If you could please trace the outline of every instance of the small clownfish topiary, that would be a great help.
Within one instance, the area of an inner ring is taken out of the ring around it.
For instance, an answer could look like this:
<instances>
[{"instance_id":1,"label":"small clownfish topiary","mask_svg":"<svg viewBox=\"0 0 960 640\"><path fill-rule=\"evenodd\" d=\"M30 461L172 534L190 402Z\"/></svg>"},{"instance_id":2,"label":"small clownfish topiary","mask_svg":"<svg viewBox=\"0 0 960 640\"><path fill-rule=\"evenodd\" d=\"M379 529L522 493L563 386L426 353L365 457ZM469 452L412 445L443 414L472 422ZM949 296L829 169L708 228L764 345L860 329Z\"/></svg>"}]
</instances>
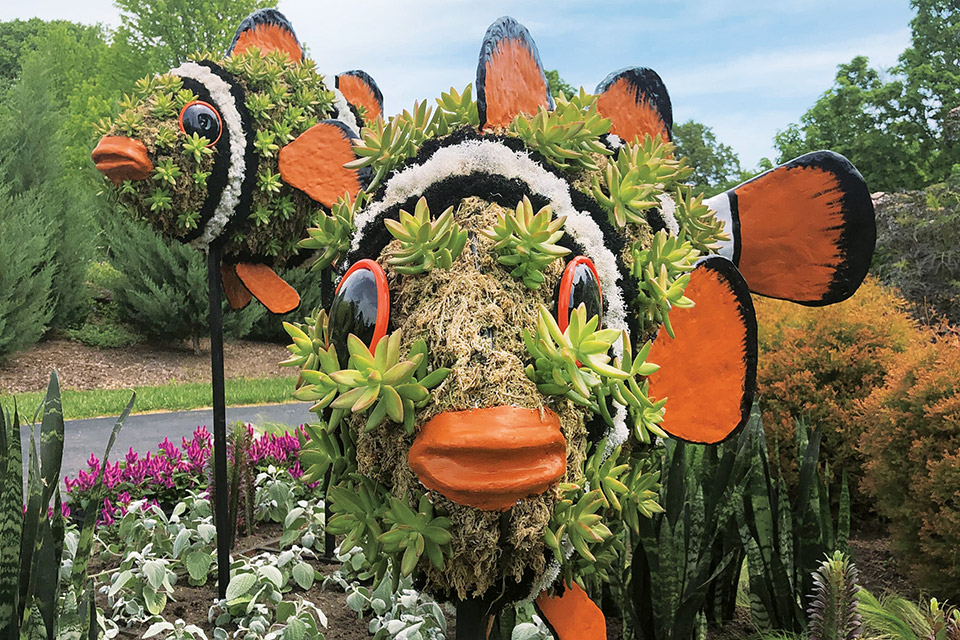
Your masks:
<instances>
[{"instance_id":1,"label":"small clownfish topiary","mask_svg":"<svg viewBox=\"0 0 960 640\"><path fill-rule=\"evenodd\" d=\"M235 309L246 305L253 295L275 313L289 312L299 304L299 295L273 272L273 268L300 264L311 255L297 246L307 228L317 224L321 210L330 210L341 199L358 193L369 172L342 167L355 158L351 148L366 118L377 119L382 112L382 95L371 77L361 71L348 71L330 80L317 72L314 62L306 58L290 23L276 10L264 9L243 20L225 57L202 51L168 73L142 79L123 100L121 114L98 125L103 137L91 156L98 168L114 186L116 199L135 217L144 219L161 234L204 250L214 245L223 252L222 278L228 299Z\"/></svg>"}]
</instances>

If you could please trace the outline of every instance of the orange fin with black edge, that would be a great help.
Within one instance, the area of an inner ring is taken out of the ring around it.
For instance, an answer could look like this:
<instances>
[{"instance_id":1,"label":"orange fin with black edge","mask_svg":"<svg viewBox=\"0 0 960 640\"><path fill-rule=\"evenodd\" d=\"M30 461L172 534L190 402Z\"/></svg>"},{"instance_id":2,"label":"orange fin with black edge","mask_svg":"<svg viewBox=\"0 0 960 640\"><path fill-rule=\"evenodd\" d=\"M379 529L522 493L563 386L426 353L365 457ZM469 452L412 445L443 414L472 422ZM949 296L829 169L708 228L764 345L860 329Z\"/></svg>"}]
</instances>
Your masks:
<instances>
[{"instance_id":1,"label":"orange fin with black edge","mask_svg":"<svg viewBox=\"0 0 960 640\"><path fill-rule=\"evenodd\" d=\"M283 314L292 311L298 307L300 303L299 294L267 265L251 263L238 263L235 268L237 277L251 294L274 314Z\"/></svg>"},{"instance_id":2,"label":"orange fin with black edge","mask_svg":"<svg viewBox=\"0 0 960 640\"><path fill-rule=\"evenodd\" d=\"M304 56L302 47L290 23L284 15L275 9L261 9L249 15L242 21L236 32L233 40L226 53L228 57L245 52L252 47L258 48L262 54L278 50L287 53L293 62L301 62Z\"/></svg>"},{"instance_id":3,"label":"orange fin with black edge","mask_svg":"<svg viewBox=\"0 0 960 640\"><path fill-rule=\"evenodd\" d=\"M244 308L249 304L252 298L250 291L246 288L237 275L235 264L223 263L220 270L222 286L226 297L232 309L237 310Z\"/></svg>"},{"instance_id":4,"label":"orange fin with black edge","mask_svg":"<svg viewBox=\"0 0 960 640\"><path fill-rule=\"evenodd\" d=\"M664 420L659 426L670 435L689 442L713 444L724 440L746 423L753 401L756 383L757 347L757 326L753 304L746 283L730 260L720 256L710 256L699 260L683 294L695 302L692 308L675 308L670 311L670 321L676 337L672 339L662 326L646 360L661 367L649 377L649 393L654 400L667 399Z\"/></svg>"},{"instance_id":5,"label":"orange fin with black edge","mask_svg":"<svg viewBox=\"0 0 960 640\"><path fill-rule=\"evenodd\" d=\"M308 194L311 198L329 208L347 191L353 197L362 188L361 171L343 166L357 159L352 147L356 140L352 131L339 120L325 120L310 128L279 151L279 172L284 182Z\"/></svg>"},{"instance_id":6,"label":"orange fin with black edge","mask_svg":"<svg viewBox=\"0 0 960 640\"><path fill-rule=\"evenodd\" d=\"M366 118L371 121L381 117L383 113L383 98L382 93L373 78L361 70L350 70L337 75L335 79L335 86L341 92L348 103L354 106L363 106L366 111Z\"/></svg>"},{"instance_id":7,"label":"orange fin with black edge","mask_svg":"<svg viewBox=\"0 0 960 640\"><path fill-rule=\"evenodd\" d=\"M527 29L511 17L505 16L495 21L487 30L481 47L477 72L477 104L481 129L507 127L518 114L535 115L540 106L553 110L554 104L535 42Z\"/></svg>"},{"instance_id":8,"label":"orange fin with black edge","mask_svg":"<svg viewBox=\"0 0 960 640\"><path fill-rule=\"evenodd\" d=\"M752 292L769 297L784 299L810 306L821 306L845 300L855 292L865 277L873 255L876 239L876 225L873 204L863 177L845 157L830 151L816 151L790 161L705 202L724 223L729 239L719 252L735 262Z\"/></svg>"},{"instance_id":9,"label":"orange fin with black edge","mask_svg":"<svg viewBox=\"0 0 960 640\"><path fill-rule=\"evenodd\" d=\"M574 582L572 586L562 586L563 593L555 596L548 596L546 590L535 599L535 605L557 640L607 640L605 617L600 608L592 601L578 584Z\"/></svg>"},{"instance_id":10,"label":"orange fin with black edge","mask_svg":"<svg viewBox=\"0 0 960 640\"><path fill-rule=\"evenodd\" d=\"M662 80L656 72L648 68L633 67L620 70L612 73L599 83L595 91L597 97L597 109L602 116L611 120L611 133L630 143L637 137L641 143L647 134L652 138L659 136L665 141L671 141L673 118L670 97Z\"/></svg>"}]
</instances>

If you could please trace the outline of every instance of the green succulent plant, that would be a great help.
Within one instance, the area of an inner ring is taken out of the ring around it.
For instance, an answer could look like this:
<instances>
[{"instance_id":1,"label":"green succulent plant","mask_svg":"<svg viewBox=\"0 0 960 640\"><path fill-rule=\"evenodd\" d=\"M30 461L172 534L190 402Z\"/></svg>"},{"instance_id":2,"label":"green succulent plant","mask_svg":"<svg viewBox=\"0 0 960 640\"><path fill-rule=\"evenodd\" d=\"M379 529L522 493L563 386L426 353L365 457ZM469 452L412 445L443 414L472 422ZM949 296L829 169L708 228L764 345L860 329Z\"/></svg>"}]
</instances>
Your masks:
<instances>
[{"instance_id":1,"label":"green succulent plant","mask_svg":"<svg viewBox=\"0 0 960 640\"><path fill-rule=\"evenodd\" d=\"M578 167L591 171L600 170L591 154L610 155L611 151L605 147L600 138L610 131L611 121L601 116L596 107L596 96L585 93L581 87L580 93L569 100L562 97L557 97L555 110L551 111L541 107L532 119L521 113L511 123L509 129L511 134L523 140L527 147L539 151L551 164L564 169Z\"/></svg>"},{"instance_id":2,"label":"green succulent plant","mask_svg":"<svg viewBox=\"0 0 960 640\"><path fill-rule=\"evenodd\" d=\"M558 488L560 495L550 521L544 531L544 542L561 564L565 562L565 554L563 549L565 536L580 556L589 561L595 562L596 558L590 549L591 545L602 542L612 536L610 529L602 522L603 516L597 512L605 505L601 489L594 489L585 493L579 484L571 483L559 483Z\"/></svg>"},{"instance_id":3,"label":"green succulent plant","mask_svg":"<svg viewBox=\"0 0 960 640\"><path fill-rule=\"evenodd\" d=\"M387 553L403 553L399 571L402 576L410 575L421 557L425 555L438 570L443 570L446 557L452 556L453 550L451 545L452 537L449 531L452 524L451 519L444 517L435 517L433 505L425 494L419 500L419 511L416 512L403 502L395 498L391 498L389 507L384 516L384 523L391 525L390 529L378 537Z\"/></svg>"},{"instance_id":4,"label":"green succulent plant","mask_svg":"<svg viewBox=\"0 0 960 640\"><path fill-rule=\"evenodd\" d=\"M466 231L461 231L459 225L453 221L453 207L448 207L436 221L431 222L429 208L424 197L417 202L413 216L402 209L399 214L399 221L390 219L385 220L385 225L392 236L399 240L401 248L387 259L387 264L391 265L398 273L409 275L427 272L436 267L448 269L463 251L468 235Z\"/></svg>"},{"instance_id":5,"label":"green succulent plant","mask_svg":"<svg viewBox=\"0 0 960 640\"><path fill-rule=\"evenodd\" d=\"M363 129L361 133L362 142L353 148L358 159L346 164L347 168L373 167L373 175L367 189L371 194L387 174L408 158L416 155L422 142L432 134L434 117L442 116L440 111L435 112L424 102L417 102L412 111L405 111L385 121L378 119Z\"/></svg>"},{"instance_id":6,"label":"green succulent plant","mask_svg":"<svg viewBox=\"0 0 960 640\"><path fill-rule=\"evenodd\" d=\"M498 262L512 268L511 275L520 280L529 288L535 290L539 288L546 279L542 271L555 260L570 253L569 249L556 244L563 236L563 228L566 218L562 217L554 219L550 206L543 207L535 215L530 200L525 196L517 205L515 211L498 214L496 222L492 228L482 231L486 236L495 242L493 249L499 253Z\"/></svg>"},{"instance_id":7,"label":"green succulent plant","mask_svg":"<svg viewBox=\"0 0 960 640\"><path fill-rule=\"evenodd\" d=\"M659 138L652 138L647 134L642 144L627 144L620 149L615 162L608 163L602 175L604 181L602 187L598 176L593 176L592 195L609 212L611 223L621 228L629 224L646 224L645 210L659 205L658 196L673 183L680 181L689 176L692 170L673 158L674 145Z\"/></svg>"},{"instance_id":8,"label":"green succulent plant","mask_svg":"<svg viewBox=\"0 0 960 640\"><path fill-rule=\"evenodd\" d=\"M718 219L710 208L703 204L703 194L694 195L691 187L687 185L679 185L674 193L674 199L676 206L674 214L677 219L682 235L689 241L691 246L702 254L715 252L719 246L719 242L729 240L729 236L724 232L723 223Z\"/></svg>"},{"instance_id":9,"label":"green succulent plant","mask_svg":"<svg viewBox=\"0 0 960 640\"><path fill-rule=\"evenodd\" d=\"M334 263L348 251L355 228L354 221L356 213L365 203L367 199L367 193L361 190L354 199L347 192L338 199L331 209L330 214L320 211L316 226L307 230L309 237L300 241L298 247L318 250L323 251L313 265L313 270L322 270Z\"/></svg>"},{"instance_id":10,"label":"green succulent plant","mask_svg":"<svg viewBox=\"0 0 960 640\"><path fill-rule=\"evenodd\" d=\"M172 158L166 157L158 160L153 170L153 179L162 184L167 184L171 187L176 187L176 179L182 175L182 171Z\"/></svg>"},{"instance_id":11,"label":"green succulent plant","mask_svg":"<svg viewBox=\"0 0 960 640\"><path fill-rule=\"evenodd\" d=\"M451 131L463 126L479 127L479 121L478 108L476 102L472 98L473 84L468 84L462 92L458 92L455 88L451 87L449 92L441 92L441 97L436 99L438 107L437 116L434 121L435 125L435 135L446 135Z\"/></svg>"},{"instance_id":12,"label":"green succulent plant","mask_svg":"<svg viewBox=\"0 0 960 640\"><path fill-rule=\"evenodd\" d=\"M670 336L674 338L674 332L668 314L672 308L690 308L695 303L683 295L690 278L689 272L694 268L699 252L693 248L690 242L670 235L662 229L655 234L649 248L634 251L633 275L637 279L639 291L638 302L643 319L654 328L661 323Z\"/></svg>"}]
</instances>

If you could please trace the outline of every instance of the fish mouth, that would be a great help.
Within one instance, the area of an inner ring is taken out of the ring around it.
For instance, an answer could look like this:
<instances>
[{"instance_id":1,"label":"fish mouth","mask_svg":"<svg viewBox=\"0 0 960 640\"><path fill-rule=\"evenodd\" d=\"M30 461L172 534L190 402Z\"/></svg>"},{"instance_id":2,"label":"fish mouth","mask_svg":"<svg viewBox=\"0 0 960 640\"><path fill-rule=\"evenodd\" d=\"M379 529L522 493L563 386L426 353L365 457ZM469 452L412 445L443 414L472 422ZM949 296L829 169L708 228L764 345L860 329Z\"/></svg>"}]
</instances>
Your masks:
<instances>
[{"instance_id":1,"label":"fish mouth","mask_svg":"<svg viewBox=\"0 0 960 640\"><path fill-rule=\"evenodd\" d=\"M423 425L408 454L409 465L424 486L459 504L489 511L506 511L523 498L543 493L563 476L566 470L566 442L562 434L558 417L553 411L506 406L440 413Z\"/></svg>"},{"instance_id":2,"label":"fish mouth","mask_svg":"<svg viewBox=\"0 0 960 640\"><path fill-rule=\"evenodd\" d=\"M148 155L146 148L142 142L131 138L119 136L108 136L101 139L91 156L98 170L106 176L116 185L125 180L141 180L148 177L153 169L153 165Z\"/></svg>"}]
</instances>

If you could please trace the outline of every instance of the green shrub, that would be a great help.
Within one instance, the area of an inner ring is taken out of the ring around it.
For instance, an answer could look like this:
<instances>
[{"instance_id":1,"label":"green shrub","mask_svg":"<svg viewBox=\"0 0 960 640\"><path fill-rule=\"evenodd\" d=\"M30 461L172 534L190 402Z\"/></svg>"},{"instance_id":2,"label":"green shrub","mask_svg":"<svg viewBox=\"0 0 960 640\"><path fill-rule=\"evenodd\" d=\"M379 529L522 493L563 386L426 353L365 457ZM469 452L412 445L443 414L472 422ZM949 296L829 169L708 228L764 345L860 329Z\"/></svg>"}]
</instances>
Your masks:
<instances>
[{"instance_id":1,"label":"green shrub","mask_svg":"<svg viewBox=\"0 0 960 640\"><path fill-rule=\"evenodd\" d=\"M123 324L99 323L88 321L77 328L66 329L66 333L68 337L89 346L104 348L116 348L133 346L141 341L141 337Z\"/></svg>"},{"instance_id":2,"label":"green shrub","mask_svg":"<svg viewBox=\"0 0 960 640\"><path fill-rule=\"evenodd\" d=\"M38 341L48 326L53 310L49 298L53 267L47 260L47 244L49 237L49 228L38 215L39 203L34 193L12 198L6 189L0 188L0 357Z\"/></svg>"},{"instance_id":3,"label":"green shrub","mask_svg":"<svg viewBox=\"0 0 960 640\"><path fill-rule=\"evenodd\" d=\"M107 249L111 265L118 271L112 292L119 318L146 337L159 340L190 340L196 352L200 339L209 335L208 323L209 309L206 256L192 247L159 238L153 230L143 225L112 217L108 223L114 227L109 233L110 243ZM245 336L253 325L266 311L257 301L240 311L230 311L224 300L224 329L226 335L237 338Z\"/></svg>"},{"instance_id":4,"label":"green shrub","mask_svg":"<svg viewBox=\"0 0 960 640\"><path fill-rule=\"evenodd\" d=\"M945 317L954 324L960 324L960 242L960 180L957 185L936 184L923 191L883 194L876 202L878 241L871 271L886 284L894 286L915 306L920 318L929 319L937 315Z\"/></svg>"},{"instance_id":5,"label":"green shrub","mask_svg":"<svg viewBox=\"0 0 960 640\"><path fill-rule=\"evenodd\" d=\"M842 303L820 308L809 308L782 301L760 299L756 301L759 349L757 381L758 396L771 455L775 460L774 444L794 442L795 419L803 418L823 432L821 459L834 471L846 470L855 489L861 474L862 458L857 449L863 425L856 417L855 404L884 383L887 373L898 354L915 348L930 338L906 312L906 303L892 291L869 279L852 298ZM797 464L795 447L781 446L774 466L779 467L792 493L797 488ZM854 508L866 506L854 490ZM839 477L835 477L833 487L838 488Z\"/></svg>"},{"instance_id":6,"label":"green shrub","mask_svg":"<svg viewBox=\"0 0 960 640\"><path fill-rule=\"evenodd\" d=\"M876 390L861 404L859 422L864 426L859 448L865 459L863 487L874 498L876 511L889 520L894 549L906 559L911 570L921 583L951 599L960 598L960 436L960 341L937 341L902 354L891 367L884 386Z\"/></svg>"}]
</instances>

